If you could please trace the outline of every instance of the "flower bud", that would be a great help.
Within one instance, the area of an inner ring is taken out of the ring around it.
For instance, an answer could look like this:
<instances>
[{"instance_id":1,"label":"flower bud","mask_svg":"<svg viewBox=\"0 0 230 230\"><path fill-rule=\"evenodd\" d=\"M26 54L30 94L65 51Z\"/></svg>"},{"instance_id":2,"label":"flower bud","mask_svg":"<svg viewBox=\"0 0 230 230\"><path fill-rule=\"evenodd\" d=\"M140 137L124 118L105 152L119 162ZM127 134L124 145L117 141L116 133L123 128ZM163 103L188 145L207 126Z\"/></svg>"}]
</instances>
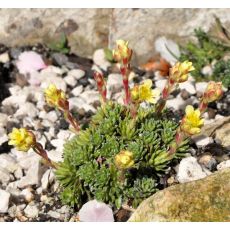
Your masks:
<instances>
[{"instance_id":1,"label":"flower bud","mask_svg":"<svg viewBox=\"0 0 230 230\"><path fill-rule=\"evenodd\" d=\"M120 169L127 169L133 166L134 165L133 154L132 152L128 151L121 151L120 153L115 156L115 162L116 166Z\"/></svg>"},{"instance_id":2,"label":"flower bud","mask_svg":"<svg viewBox=\"0 0 230 230\"><path fill-rule=\"evenodd\" d=\"M204 102L209 103L217 100L221 98L223 94L222 85L222 83L220 82L216 82L212 81L210 82L209 82L205 91L203 97Z\"/></svg>"},{"instance_id":3,"label":"flower bud","mask_svg":"<svg viewBox=\"0 0 230 230\"><path fill-rule=\"evenodd\" d=\"M102 74L98 72L94 72L94 78L97 84L97 86L98 90L101 95L104 102L106 101L106 97L107 93L106 86L103 75Z\"/></svg>"},{"instance_id":4,"label":"flower bud","mask_svg":"<svg viewBox=\"0 0 230 230\"><path fill-rule=\"evenodd\" d=\"M65 94L61 89L57 89L55 85L54 84L50 84L45 90L44 92L45 96L45 99L48 105L53 106L53 107L65 110L67 110L69 105Z\"/></svg>"},{"instance_id":5,"label":"flower bud","mask_svg":"<svg viewBox=\"0 0 230 230\"><path fill-rule=\"evenodd\" d=\"M8 135L9 139L10 139L8 143L9 145L13 145L15 146L17 150L26 152L32 147L36 144L36 139L33 133L24 128L16 129L18 128L13 128L12 132Z\"/></svg>"},{"instance_id":6,"label":"flower bud","mask_svg":"<svg viewBox=\"0 0 230 230\"><path fill-rule=\"evenodd\" d=\"M174 83L174 82L179 83L181 83L187 81L188 77L188 73L194 70L195 69L192 64L192 62L186 61L182 62L178 62L170 69L170 73L169 80Z\"/></svg>"},{"instance_id":7,"label":"flower bud","mask_svg":"<svg viewBox=\"0 0 230 230\"><path fill-rule=\"evenodd\" d=\"M117 62L121 62L125 65L129 63L131 59L132 55L132 48L131 50L128 46L128 41L121 40L117 40L116 42L117 48L113 50L113 57Z\"/></svg>"}]
</instances>

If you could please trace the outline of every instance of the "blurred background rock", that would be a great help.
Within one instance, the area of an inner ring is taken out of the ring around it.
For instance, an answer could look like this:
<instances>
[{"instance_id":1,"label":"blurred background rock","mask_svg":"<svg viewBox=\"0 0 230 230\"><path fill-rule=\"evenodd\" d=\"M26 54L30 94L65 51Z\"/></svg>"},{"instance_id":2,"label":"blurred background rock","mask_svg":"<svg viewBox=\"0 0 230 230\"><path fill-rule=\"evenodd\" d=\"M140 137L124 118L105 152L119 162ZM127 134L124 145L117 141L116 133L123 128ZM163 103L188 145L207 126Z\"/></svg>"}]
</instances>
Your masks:
<instances>
[{"instance_id":1,"label":"blurred background rock","mask_svg":"<svg viewBox=\"0 0 230 230\"><path fill-rule=\"evenodd\" d=\"M205 31L209 30L214 21L214 13L228 29L230 22L230 9L0 9L0 42L10 46L34 44L39 42L48 44L53 42L60 34L64 33L67 37L72 52L82 56L87 56L92 54L95 49L108 46L112 47L116 39L121 38L129 40L132 47L135 47L136 56L142 63L147 60L153 55L154 49L154 42L156 38L162 35L181 43L193 35L193 30L198 27L202 27Z\"/></svg>"}]
</instances>

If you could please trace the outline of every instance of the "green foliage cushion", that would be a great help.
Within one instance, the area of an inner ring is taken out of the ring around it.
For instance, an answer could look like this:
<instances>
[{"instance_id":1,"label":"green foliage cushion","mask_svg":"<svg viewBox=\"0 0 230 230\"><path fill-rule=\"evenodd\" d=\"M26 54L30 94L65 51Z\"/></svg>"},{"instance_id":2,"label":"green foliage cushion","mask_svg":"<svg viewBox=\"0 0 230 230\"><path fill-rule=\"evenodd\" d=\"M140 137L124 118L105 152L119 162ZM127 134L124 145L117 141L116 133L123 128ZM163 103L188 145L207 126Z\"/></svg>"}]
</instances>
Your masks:
<instances>
[{"instance_id":1,"label":"green foliage cushion","mask_svg":"<svg viewBox=\"0 0 230 230\"><path fill-rule=\"evenodd\" d=\"M230 50L230 48L222 43L215 40L207 33L205 32L201 29L196 29L195 32L195 37L197 38L198 42L198 43L189 42L186 46L187 47L182 48L182 54L180 58L180 61L190 60L193 64L195 68L195 69L191 74L199 81L204 81L215 80L215 79L211 78L211 79L203 75L201 71L204 66L211 64L213 60L220 60L223 56L225 52ZM217 79L219 81L221 81L221 79Z\"/></svg>"},{"instance_id":2,"label":"green foliage cushion","mask_svg":"<svg viewBox=\"0 0 230 230\"><path fill-rule=\"evenodd\" d=\"M215 64L213 72L213 77L212 75L213 80L220 81L222 81L223 85L228 88L229 86L230 88L230 60L224 61L225 60L221 60L219 61Z\"/></svg>"},{"instance_id":3,"label":"green foliage cushion","mask_svg":"<svg viewBox=\"0 0 230 230\"><path fill-rule=\"evenodd\" d=\"M135 207L144 199L157 191L157 186L161 174L163 174L173 160L182 158L188 149L188 140L184 141L173 156L167 154L167 151L174 138L178 124L172 120L168 119L166 113L159 118L154 115L154 107L138 109L136 120L132 119L129 112L126 107L109 101L104 107L99 109L93 117L89 127L82 131L64 145L64 161L57 170L57 176L63 188L62 198L65 203L80 208L87 200L94 199L98 200L119 208L123 202L127 202ZM117 168L114 162L115 156L122 150L127 150L133 153L135 164L129 169L122 171Z\"/></svg>"}]
</instances>

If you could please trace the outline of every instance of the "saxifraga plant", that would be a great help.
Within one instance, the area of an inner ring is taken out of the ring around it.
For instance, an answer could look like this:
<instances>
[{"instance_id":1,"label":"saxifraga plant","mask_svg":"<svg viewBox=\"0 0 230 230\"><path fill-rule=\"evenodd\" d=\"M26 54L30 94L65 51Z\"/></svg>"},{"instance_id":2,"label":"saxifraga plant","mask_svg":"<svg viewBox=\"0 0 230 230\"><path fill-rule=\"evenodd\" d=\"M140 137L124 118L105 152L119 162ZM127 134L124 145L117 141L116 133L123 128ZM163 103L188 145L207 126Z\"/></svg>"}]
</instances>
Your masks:
<instances>
[{"instance_id":1,"label":"saxifraga plant","mask_svg":"<svg viewBox=\"0 0 230 230\"><path fill-rule=\"evenodd\" d=\"M88 128L82 129L70 110L68 99L64 92L52 84L45 90L45 101L51 106L61 111L75 133L75 137L67 142L64 147L64 161L60 163L53 162L49 159L48 155L31 130L14 128L9 135L9 144L15 146L18 150L26 152L31 148L44 159L46 164L54 168L63 190L61 196L64 203L80 208L87 200L96 199L118 208L125 203L136 207L141 201L157 191L157 185L161 176L174 160L183 158L189 147L188 139L191 135L199 133L204 123L202 115L206 110L209 103L219 99L223 94L221 82L210 82L203 95L198 109L194 109L191 105L186 106L185 115L179 124L170 118L164 108L170 93L181 83L187 81L189 72L195 69L190 61L177 62L170 70L167 82L158 101L156 99L160 92L152 89L152 80L146 80L130 89L129 84L130 63L132 51L128 46L128 42L121 40L117 40L117 47L113 52L113 59L120 64L120 71L123 79L124 95L124 105L107 100L106 83L102 74L95 72L94 76L101 99L102 106L93 117ZM142 102L148 102L148 107L141 107Z\"/></svg>"},{"instance_id":2,"label":"saxifraga plant","mask_svg":"<svg viewBox=\"0 0 230 230\"><path fill-rule=\"evenodd\" d=\"M99 109L97 113L92 119L91 123L87 129L82 131L64 146L64 161L58 169L56 174L64 189L62 195L63 201L69 204L80 206L88 200L92 198L120 207L123 202L131 203L135 208L143 199L148 197L155 192L159 174L162 174L172 160L182 158L189 148L187 140L182 143L173 156L169 155L167 151L174 139L178 124L168 119L166 115L159 118L154 115L154 108L144 109L140 107L135 120L131 117L126 107L109 101L104 108ZM129 151L133 153L133 157L134 165L126 170L118 170L115 163L115 156L123 150Z\"/></svg>"}]
</instances>

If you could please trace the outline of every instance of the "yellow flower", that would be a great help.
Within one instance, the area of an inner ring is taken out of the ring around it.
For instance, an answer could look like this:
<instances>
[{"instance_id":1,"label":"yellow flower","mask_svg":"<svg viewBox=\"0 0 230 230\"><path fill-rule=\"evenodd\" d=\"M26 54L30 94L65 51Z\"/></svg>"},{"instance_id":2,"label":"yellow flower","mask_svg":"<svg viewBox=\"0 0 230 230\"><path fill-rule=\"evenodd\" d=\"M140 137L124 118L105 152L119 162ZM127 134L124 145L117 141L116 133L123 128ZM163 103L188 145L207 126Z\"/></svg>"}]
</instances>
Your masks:
<instances>
[{"instance_id":1,"label":"yellow flower","mask_svg":"<svg viewBox=\"0 0 230 230\"><path fill-rule=\"evenodd\" d=\"M209 82L206 89L204 93L204 97L203 98L206 103L209 103L217 100L221 98L223 94L222 85L222 83L220 82L216 82L212 81L210 82Z\"/></svg>"},{"instance_id":2,"label":"yellow flower","mask_svg":"<svg viewBox=\"0 0 230 230\"><path fill-rule=\"evenodd\" d=\"M129 42L127 41L121 40L117 40L116 42L117 48L113 50L113 56L115 60L119 62L123 62L123 64L127 64L130 60L132 55L132 48L131 50L128 46Z\"/></svg>"},{"instance_id":3,"label":"yellow flower","mask_svg":"<svg viewBox=\"0 0 230 230\"><path fill-rule=\"evenodd\" d=\"M133 166L134 165L133 154L132 152L128 151L121 151L120 153L115 156L115 162L116 166L120 169L127 169Z\"/></svg>"},{"instance_id":4,"label":"yellow flower","mask_svg":"<svg viewBox=\"0 0 230 230\"><path fill-rule=\"evenodd\" d=\"M151 89L152 85L152 81L150 79L146 79L142 84L138 86L139 85L134 86L131 90L131 97L133 101L143 102L145 101L151 103L156 103L156 99L160 94L159 90L157 89L153 90Z\"/></svg>"},{"instance_id":5,"label":"yellow flower","mask_svg":"<svg viewBox=\"0 0 230 230\"><path fill-rule=\"evenodd\" d=\"M53 84L50 84L47 89L46 88L44 92L46 101L49 104L47 105L53 106L58 108L59 106L60 108L60 101L63 100L65 101L66 100L66 96L64 92L62 90L55 88L57 87Z\"/></svg>"},{"instance_id":6,"label":"yellow flower","mask_svg":"<svg viewBox=\"0 0 230 230\"><path fill-rule=\"evenodd\" d=\"M27 151L32 147L35 145L36 141L35 137L33 133L24 128L16 129L18 128L13 128L12 132L8 135L9 139L10 139L8 143L9 145L13 145L15 146L17 150L26 152Z\"/></svg>"},{"instance_id":7,"label":"yellow flower","mask_svg":"<svg viewBox=\"0 0 230 230\"><path fill-rule=\"evenodd\" d=\"M204 123L204 120L200 118L201 114L199 109L194 110L193 106L189 105L188 104L185 111L186 113L183 119L182 118L181 126L181 130L188 134L189 135L197 134L200 133L200 130Z\"/></svg>"},{"instance_id":8,"label":"yellow flower","mask_svg":"<svg viewBox=\"0 0 230 230\"><path fill-rule=\"evenodd\" d=\"M170 80L177 83L181 83L187 81L188 77L188 73L194 70L196 70L195 69L192 64L192 62L186 61L182 62L177 62L170 70Z\"/></svg>"}]
</instances>

